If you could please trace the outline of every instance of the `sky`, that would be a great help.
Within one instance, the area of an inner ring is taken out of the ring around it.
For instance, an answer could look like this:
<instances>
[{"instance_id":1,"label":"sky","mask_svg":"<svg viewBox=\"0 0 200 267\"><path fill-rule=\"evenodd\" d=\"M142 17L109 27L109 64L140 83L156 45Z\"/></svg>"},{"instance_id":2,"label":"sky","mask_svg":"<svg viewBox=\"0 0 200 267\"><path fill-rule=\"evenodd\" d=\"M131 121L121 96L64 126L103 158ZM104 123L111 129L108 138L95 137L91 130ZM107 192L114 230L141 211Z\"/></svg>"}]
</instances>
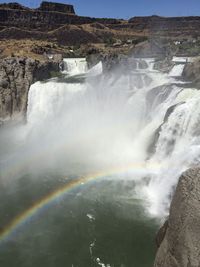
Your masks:
<instances>
[{"instance_id":1,"label":"sky","mask_svg":"<svg viewBox=\"0 0 200 267\"><path fill-rule=\"evenodd\" d=\"M83 16L101 17L105 17L122 18L127 19L136 16L156 15L165 16L189 16L193 15L200 16L200 0L55 0L54 2L65 3L74 5L76 13ZM17 2L21 3L23 5L31 7L38 7L42 0L12 0L14 1L6 0L0 0L0 3Z\"/></svg>"}]
</instances>

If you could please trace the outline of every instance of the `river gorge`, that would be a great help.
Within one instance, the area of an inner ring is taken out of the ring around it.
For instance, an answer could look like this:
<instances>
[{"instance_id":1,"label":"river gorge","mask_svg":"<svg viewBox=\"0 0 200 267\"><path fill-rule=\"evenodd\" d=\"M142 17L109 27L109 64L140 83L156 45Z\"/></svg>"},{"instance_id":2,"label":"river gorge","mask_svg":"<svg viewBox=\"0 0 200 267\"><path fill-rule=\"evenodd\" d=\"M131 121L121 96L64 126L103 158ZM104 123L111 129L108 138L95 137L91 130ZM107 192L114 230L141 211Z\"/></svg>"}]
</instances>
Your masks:
<instances>
[{"instance_id":1,"label":"river gorge","mask_svg":"<svg viewBox=\"0 0 200 267\"><path fill-rule=\"evenodd\" d=\"M0 223L0 264L4 267L20 266L77 267L101 266L108 267L144 267L153 266L156 251L155 238L158 229L168 216L171 199L180 176L184 171L198 163L200 155L199 150L200 143L199 132L199 108L200 92L181 78L186 63L193 58L174 57L171 69L167 72L162 72L155 69L155 59L129 57L126 63L117 66L108 72L103 70L103 65L101 61L89 69L86 58L64 58L58 77L36 82L31 85L28 94L26 117L26 122L6 125L1 128L0 137L0 214L2 219Z\"/></svg>"}]
</instances>

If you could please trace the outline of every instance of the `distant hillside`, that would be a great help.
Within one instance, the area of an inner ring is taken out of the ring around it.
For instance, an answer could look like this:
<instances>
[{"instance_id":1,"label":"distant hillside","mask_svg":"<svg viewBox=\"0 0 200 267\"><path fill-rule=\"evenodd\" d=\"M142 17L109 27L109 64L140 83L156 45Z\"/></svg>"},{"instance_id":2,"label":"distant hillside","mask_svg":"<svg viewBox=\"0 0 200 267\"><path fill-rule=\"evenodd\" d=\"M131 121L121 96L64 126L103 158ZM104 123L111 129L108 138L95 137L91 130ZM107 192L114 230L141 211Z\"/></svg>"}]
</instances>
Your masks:
<instances>
[{"instance_id":1,"label":"distant hillside","mask_svg":"<svg viewBox=\"0 0 200 267\"><path fill-rule=\"evenodd\" d=\"M73 5L69 5L47 2L42 2L40 7L36 9L31 9L23 6L17 3L0 4L0 31L4 31L4 32L0 34L0 38L5 38L5 32L9 29L10 38L12 38L12 32L9 28L16 28L25 31L37 31L41 32L41 37L43 40L43 33L57 29L66 25L80 25L96 23L97 22L104 25L110 29L116 31L115 34L124 35L124 31L128 35L144 35L144 36L152 34L167 35L172 37L179 36L197 35L199 33L200 25L200 17L183 17L165 18L156 16L146 17L136 17L132 18L128 21L116 19L97 18L85 17L76 15ZM98 30L95 39L99 41ZM19 39L25 36L19 34ZM33 38L38 37L34 34ZM17 38L17 32L14 37ZM77 40L77 42L81 42L81 40Z\"/></svg>"},{"instance_id":2,"label":"distant hillside","mask_svg":"<svg viewBox=\"0 0 200 267\"><path fill-rule=\"evenodd\" d=\"M103 44L103 49L107 51L116 50L132 51L141 42L149 40L150 44L144 44L147 54L155 51L154 47L156 46L156 51L161 51L158 53L163 53L163 45L164 51L169 50L174 51L181 54L181 51L190 50L191 44L195 42L198 46L193 45L192 54L199 53L199 47L200 17L178 17L168 18L156 16L142 17L134 17L129 20L104 18L96 18L80 16L77 15L73 6L71 5L48 2L42 2L39 8L33 9L23 6L17 3L0 4L0 39L3 43L3 45L0 44L0 56L5 47L5 43L9 40L31 40L37 43L38 48L38 42L49 42L51 47L55 45L60 47L64 46L66 51L66 46L73 46L73 49L83 45L93 45L99 49ZM179 47L174 45L177 41L182 43ZM141 50L141 46L137 50L138 54ZM44 49L35 49L36 50L41 51ZM169 47L166 49L167 43Z\"/></svg>"}]
</instances>

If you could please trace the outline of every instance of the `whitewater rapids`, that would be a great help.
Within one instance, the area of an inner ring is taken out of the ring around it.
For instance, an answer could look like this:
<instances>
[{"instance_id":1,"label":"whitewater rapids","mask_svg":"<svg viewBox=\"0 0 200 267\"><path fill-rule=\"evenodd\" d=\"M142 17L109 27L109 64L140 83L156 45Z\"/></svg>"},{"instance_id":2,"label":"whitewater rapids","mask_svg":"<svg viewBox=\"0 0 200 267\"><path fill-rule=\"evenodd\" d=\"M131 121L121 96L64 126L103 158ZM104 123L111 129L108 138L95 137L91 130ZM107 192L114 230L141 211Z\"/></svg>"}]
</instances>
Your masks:
<instances>
[{"instance_id":1,"label":"whitewater rapids","mask_svg":"<svg viewBox=\"0 0 200 267\"><path fill-rule=\"evenodd\" d=\"M176 65L168 75L153 70L154 59L146 59L147 69L118 69L108 74L103 74L101 62L91 70L88 70L86 59L64 59L65 71L62 73L66 75L65 79L54 79L44 82L37 82L31 86L29 93L26 125L19 127L13 131L13 142L16 146L15 151L12 156L8 154L1 163L2 169L1 176L6 177L15 170L15 177L28 172L44 172L50 169L61 174L66 177L70 175L79 176L91 173L99 172L106 173L104 179L118 179L126 181L134 181L135 185L133 192L134 196L143 200L146 211L152 216L161 218L168 213L170 197L177 182L179 175L190 166L199 162L200 130L200 92L194 89L184 89L179 81L173 77L181 76L183 65ZM82 74L84 81L72 81L67 78ZM114 174L119 169L119 176L106 177L113 169ZM166 117L167 110L174 105L171 113Z\"/></svg>"}]
</instances>

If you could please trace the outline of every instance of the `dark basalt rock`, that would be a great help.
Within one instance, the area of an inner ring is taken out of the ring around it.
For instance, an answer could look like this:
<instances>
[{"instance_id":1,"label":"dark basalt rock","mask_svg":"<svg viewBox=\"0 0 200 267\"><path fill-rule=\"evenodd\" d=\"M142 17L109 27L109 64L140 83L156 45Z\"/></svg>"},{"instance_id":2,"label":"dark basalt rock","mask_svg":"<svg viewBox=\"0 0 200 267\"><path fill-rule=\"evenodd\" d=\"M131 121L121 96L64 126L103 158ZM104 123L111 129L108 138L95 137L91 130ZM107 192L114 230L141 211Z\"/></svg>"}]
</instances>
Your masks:
<instances>
[{"instance_id":1,"label":"dark basalt rock","mask_svg":"<svg viewBox=\"0 0 200 267\"><path fill-rule=\"evenodd\" d=\"M0 29L5 29L13 27L19 28L21 30L26 30L31 31L35 30L43 32L54 30L59 28L67 24L70 25L75 25L88 24L96 22L103 24L111 24L120 23L120 20L114 19L98 19L89 17L77 16L72 5L60 4L58 3L42 2L41 6L37 9L32 9L26 8L16 3L13 3L0 5Z\"/></svg>"},{"instance_id":2,"label":"dark basalt rock","mask_svg":"<svg viewBox=\"0 0 200 267\"><path fill-rule=\"evenodd\" d=\"M147 69L148 67L148 63L147 65L146 61L142 60L139 60L138 65L139 69Z\"/></svg>"},{"instance_id":3,"label":"dark basalt rock","mask_svg":"<svg viewBox=\"0 0 200 267\"><path fill-rule=\"evenodd\" d=\"M53 71L58 73L59 69L59 62L50 61L42 62L28 58L19 58L15 57L13 58L7 58L0 60L0 117L0 121L8 121L12 120L17 119L21 120L25 118L28 96L28 92L31 85L34 82L50 78Z\"/></svg>"},{"instance_id":4,"label":"dark basalt rock","mask_svg":"<svg viewBox=\"0 0 200 267\"><path fill-rule=\"evenodd\" d=\"M163 59L159 59L155 62L154 67L154 69L165 73L169 73L171 69L172 69L175 64L176 63L172 62L172 58L165 58Z\"/></svg>"},{"instance_id":5,"label":"dark basalt rock","mask_svg":"<svg viewBox=\"0 0 200 267\"><path fill-rule=\"evenodd\" d=\"M200 25L200 17L195 16L185 17L167 17L151 16L147 16L145 17L134 17L129 20L129 25L130 29L131 27L139 31L140 30L141 31L145 29L149 34L154 35L159 35L161 32L161 35L165 34L167 36L171 36L169 35L176 37L183 35L190 36L192 31L193 34L198 34Z\"/></svg>"},{"instance_id":6,"label":"dark basalt rock","mask_svg":"<svg viewBox=\"0 0 200 267\"><path fill-rule=\"evenodd\" d=\"M45 11L51 11L64 13L75 14L74 8L73 5L63 4L59 3L49 2L43 1L40 6L38 10Z\"/></svg>"},{"instance_id":7,"label":"dark basalt rock","mask_svg":"<svg viewBox=\"0 0 200 267\"><path fill-rule=\"evenodd\" d=\"M12 2L14 3L6 3L0 4L0 8L4 9L8 9L23 10L28 10L29 8L23 6L16 2Z\"/></svg>"},{"instance_id":8,"label":"dark basalt rock","mask_svg":"<svg viewBox=\"0 0 200 267\"><path fill-rule=\"evenodd\" d=\"M199 88L200 90L200 59L198 58L192 63L187 63L183 71L183 78L188 81L192 82L193 86Z\"/></svg>"},{"instance_id":9,"label":"dark basalt rock","mask_svg":"<svg viewBox=\"0 0 200 267\"><path fill-rule=\"evenodd\" d=\"M91 67L95 65L100 61L102 61L103 65L103 69L106 73L106 71L110 71L119 67L119 64L123 69L123 66L127 65L128 61L128 57L124 55L113 53L100 53L94 49L90 50L92 51L88 51L88 54L86 58L88 63L89 67Z\"/></svg>"},{"instance_id":10,"label":"dark basalt rock","mask_svg":"<svg viewBox=\"0 0 200 267\"><path fill-rule=\"evenodd\" d=\"M102 61L103 65L103 69L105 72L110 71L119 68L121 72L122 71L127 72L132 70L136 70L137 68L142 69L146 69L148 68L148 64L144 60L135 58L130 58L130 57L123 54L111 53L102 53L95 49L92 49L87 52L87 57L86 57L89 67L93 67L95 65L100 61ZM150 78L146 77L145 78L146 83L150 83Z\"/></svg>"},{"instance_id":11,"label":"dark basalt rock","mask_svg":"<svg viewBox=\"0 0 200 267\"><path fill-rule=\"evenodd\" d=\"M92 43L104 43L110 47L112 43L112 48L120 48L124 49L126 55L129 51L136 56L152 57L156 56L168 56L172 51L174 55L178 51L182 53L180 49L174 44L175 40L193 39L198 37L200 25L200 17L164 18L155 16L149 17L137 17L133 18L128 21L120 19L104 18L97 18L80 16L76 15L72 5L56 3L44 1L39 8L35 9L26 8L16 3L0 4L0 40L9 38L18 40L23 39L45 40L57 43L60 45L76 45ZM75 32L72 26L80 27ZM71 31L67 28L61 29L66 26L71 26ZM195 50L199 51L198 44ZM118 43L113 43L117 40L121 41ZM65 40L61 42L61 36ZM55 31L60 32L57 36ZM167 45L170 41L171 39L171 45ZM150 43L146 41L150 39ZM81 32L81 37L78 36Z\"/></svg>"}]
</instances>

